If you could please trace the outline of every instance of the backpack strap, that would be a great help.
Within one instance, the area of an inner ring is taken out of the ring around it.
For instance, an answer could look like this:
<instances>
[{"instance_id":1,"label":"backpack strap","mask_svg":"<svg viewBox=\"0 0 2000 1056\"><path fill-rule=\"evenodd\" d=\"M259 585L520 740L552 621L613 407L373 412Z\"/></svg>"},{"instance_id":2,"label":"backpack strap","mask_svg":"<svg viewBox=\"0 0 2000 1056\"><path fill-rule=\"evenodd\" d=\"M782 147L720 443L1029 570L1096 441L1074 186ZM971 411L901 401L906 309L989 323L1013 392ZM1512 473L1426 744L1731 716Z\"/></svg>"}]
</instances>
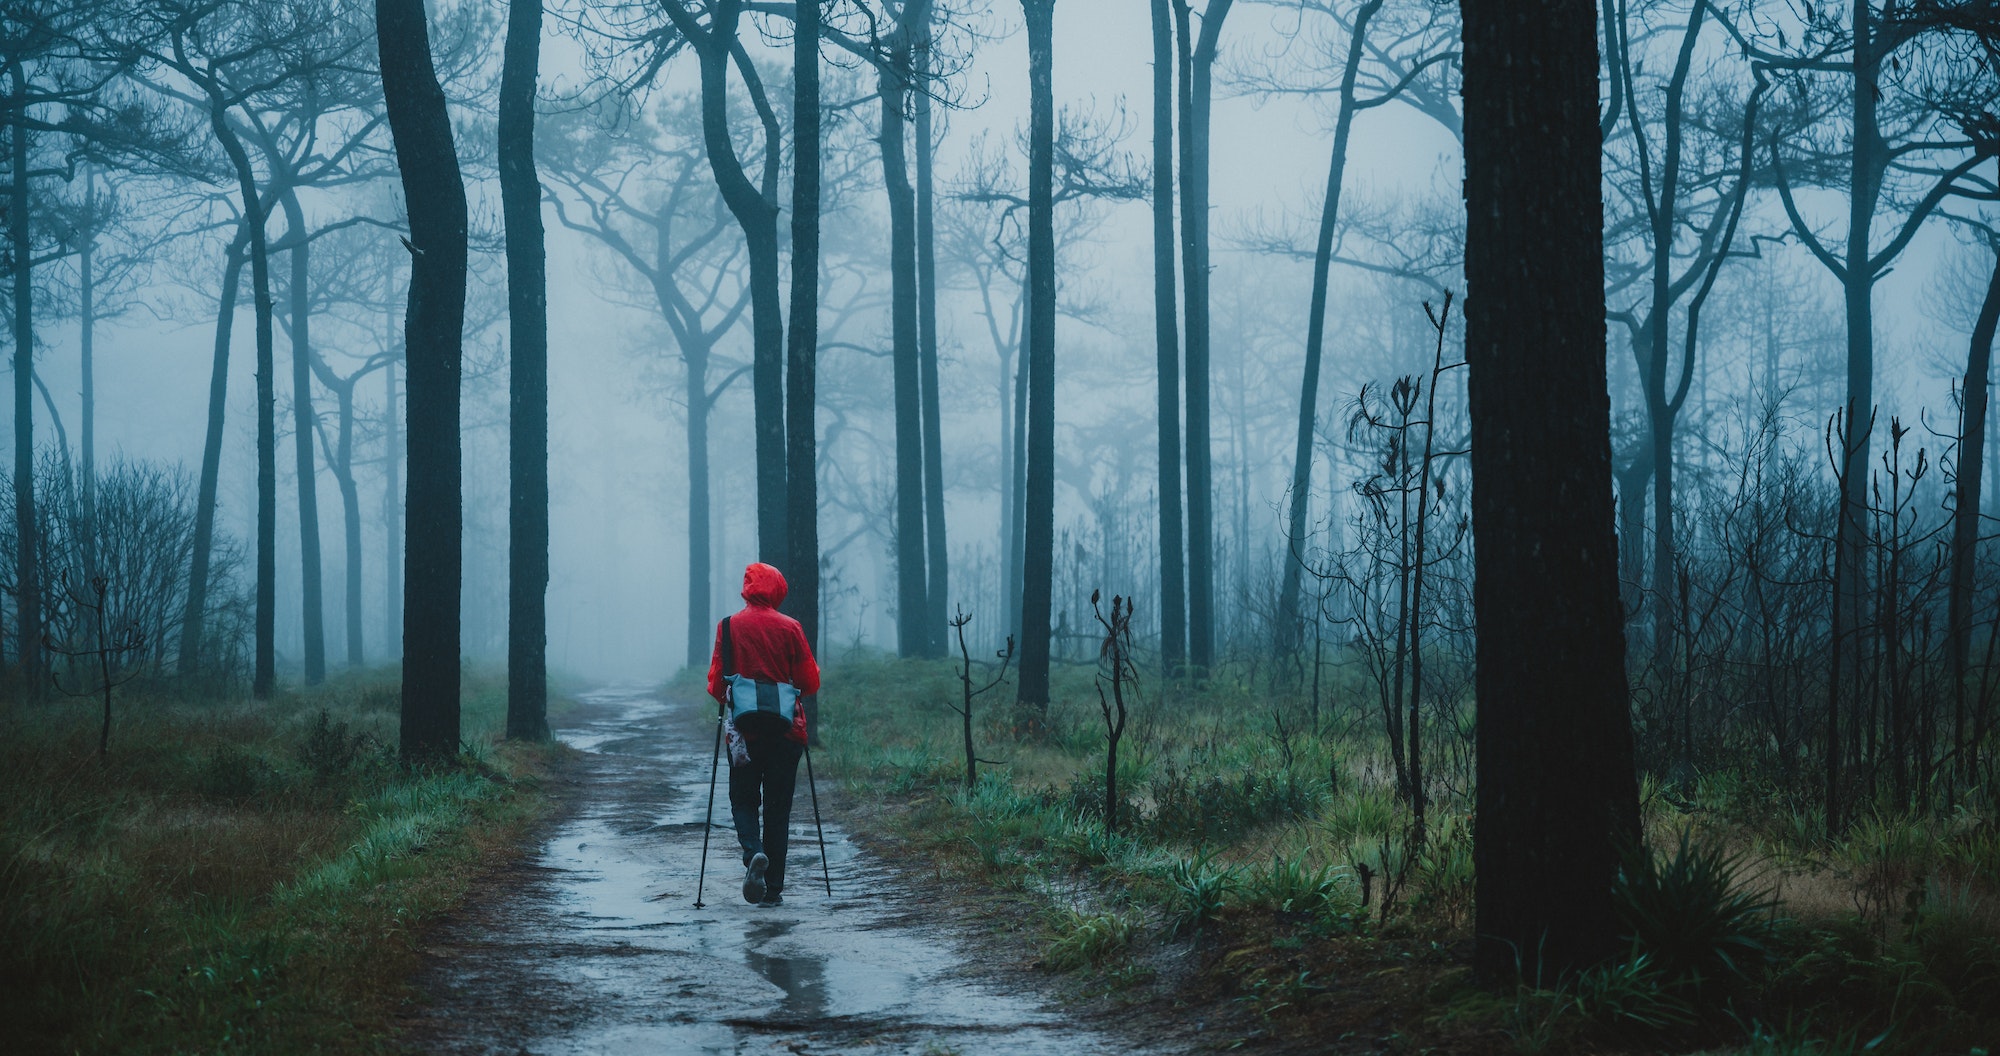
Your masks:
<instances>
[{"instance_id":1,"label":"backpack strap","mask_svg":"<svg viewBox=\"0 0 2000 1056\"><path fill-rule=\"evenodd\" d=\"M731 631L731 617L725 617L720 621L719 638L722 664L720 674L726 678L738 674L733 651L733 639Z\"/></svg>"}]
</instances>

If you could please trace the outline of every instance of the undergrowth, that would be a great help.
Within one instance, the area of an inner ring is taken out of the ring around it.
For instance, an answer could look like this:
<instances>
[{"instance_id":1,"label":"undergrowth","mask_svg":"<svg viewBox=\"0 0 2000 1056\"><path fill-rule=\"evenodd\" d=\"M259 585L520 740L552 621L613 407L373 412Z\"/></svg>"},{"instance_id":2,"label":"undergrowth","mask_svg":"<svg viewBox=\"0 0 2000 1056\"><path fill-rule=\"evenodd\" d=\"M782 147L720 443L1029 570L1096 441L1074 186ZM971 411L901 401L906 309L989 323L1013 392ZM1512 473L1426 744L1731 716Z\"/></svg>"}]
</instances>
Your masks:
<instances>
[{"instance_id":1,"label":"undergrowth","mask_svg":"<svg viewBox=\"0 0 2000 1056\"><path fill-rule=\"evenodd\" d=\"M547 807L542 778L559 756L553 747L495 743L504 717L504 684L473 673L465 684L466 750L453 766L408 771L395 760L398 692L394 670L354 675L267 702L152 699L136 694L123 704L108 756L99 760L91 715L65 703L14 705L0 712L0 1012L21 1052L392 1052L391 1024L416 958L413 936L423 922L456 902L479 871Z\"/></svg>"},{"instance_id":2,"label":"undergrowth","mask_svg":"<svg viewBox=\"0 0 2000 1056\"><path fill-rule=\"evenodd\" d=\"M1314 731L1300 708L1285 715L1242 673L1221 673L1203 690L1145 682L1119 757L1120 832L1103 827L1103 732L1087 668L1059 667L1048 713L1025 718L999 693L975 717L981 779L966 792L952 669L944 664L851 657L828 674L829 704L823 728L830 766L854 792L892 797L898 833L940 872L1042 907L1043 924L1028 945L1042 968L1090 980L1083 991L1227 1023L1217 1044L1253 1043L1317 1052L1334 1036L1395 1051L1983 1054L2000 1035L2000 917L1993 902L2000 850L1990 806L1966 806L1948 823L1878 813L1832 835L1813 811L1731 775L1701 775L1671 787L1648 777L1641 793L1649 844L1628 854L1617 888L1626 952L1609 962L1565 978L1476 983L1468 972L1474 923L1472 822L1462 783L1438 779L1421 846L1360 683L1328 686L1326 717Z\"/></svg>"}]
</instances>

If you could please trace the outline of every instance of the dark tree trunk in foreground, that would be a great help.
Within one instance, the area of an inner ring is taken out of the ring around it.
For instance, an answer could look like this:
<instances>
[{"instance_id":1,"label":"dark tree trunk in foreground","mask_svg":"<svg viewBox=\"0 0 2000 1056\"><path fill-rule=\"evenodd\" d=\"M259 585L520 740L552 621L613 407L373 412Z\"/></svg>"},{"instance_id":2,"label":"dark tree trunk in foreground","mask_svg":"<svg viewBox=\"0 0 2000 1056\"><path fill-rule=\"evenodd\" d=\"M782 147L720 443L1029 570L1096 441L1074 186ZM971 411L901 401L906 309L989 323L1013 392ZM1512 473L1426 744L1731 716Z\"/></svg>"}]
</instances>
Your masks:
<instances>
[{"instance_id":1,"label":"dark tree trunk in foreground","mask_svg":"<svg viewBox=\"0 0 2000 1056\"><path fill-rule=\"evenodd\" d=\"M1180 358L1175 267L1173 200L1173 123L1175 54L1169 0L1151 0L1153 59L1153 173L1152 204L1157 375L1159 543L1160 547L1162 664L1169 676L1183 665L1186 657L1186 593L1184 563L1180 412Z\"/></svg>"},{"instance_id":2,"label":"dark tree trunk in foreground","mask_svg":"<svg viewBox=\"0 0 2000 1056\"><path fill-rule=\"evenodd\" d=\"M1186 329L1186 413L1190 659L1196 670L1206 672L1215 663L1214 558L1214 492L1212 474L1210 372L1209 124L1212 101L1211 81L1220 30L1234 0L1210 0L1203 13L1199 38L1194 37L1188 0L1175 0L1180 58L1182 234Z\"/></svg>"},{"instance_id":3,"label":"dark tree trunk in foreground","mask_svg":"<svg viewBox=\"0 0 2000 1056\"><path fill-rule=\"evenodd\" d=\"M932 635L929 620L930 599L926 566L920 360L914 200L906 165L906 123L904 111L911 54L906 22L889 40L889 61L877 70L880 112L879 145L889 206L896 504L898 652L903 658L928 655Z\"/></svg>"},{"instance_id":4,"label":"dark tree trunk in foreground","mask_svg":"<svg viewBox=\"0 0 2000 1056\"><path fill-rule=\"evenodd\" d=\"M923 458L928 585L926 627L930 635L924 655L939 659L947 654L949 577L942 458L934 216L935 212L930 65L931 41L931 4L913 2L904 16L908 32L914 35L913 59L915 175L915 226L921 396L923 415Z\"/></svg>"},{"instance_id":5,"label":"dark tree trunk in foreground","mask_svg":"<svg viewBox=\"0 0 2000 1056\"><path fill-rule=\"evenodd\" d=\"M41 695L41 586L39 581L37 523L34 492L32 262L29 220L30 182L26 84L18 62L10 68L14 115L11 139L11 184L8 221L13 283L14 396L15 452L13 481L17 537L15 594L17 646L21 691L28 698Z\"/></svg>"},{"instance_id":6,"label":"dark tree trunk in foreground","mask_svg":"<svg viewBox=\"0 0 2000 1056\"><path fill-rule=\"evenodd\" d=\"M1038 715L1046 709L1050 696L1054 474L1054 387L1056 298L1053 221L1053 154L1052 19L1055 0L1022 0L1029 52L1031 107L1030 125L1028 279L1026 464L1021 659L1016 703Z\"/></svg>"},{"instance_id":7,"label":"dark tree trunk in foreground","mask_svg":"<svg viewBox=\"0 0 2000 1056\"><path fill-rule=\"evenodd\" d=\"M1333 245L1338 223L1348 146L1355 109L1355 85L1370 21L1381 8L1384 0L1369 0L1356 11L1339 89L1339 106L1319 229L1316 243L1289 508L1286 541L1290 551L1283 570L1276 646L1280 652L1289 652L1299 647L1301 627L1300 596L1305 556L1313 445Z\"/></svg>"},{"instance_id":8,"label":"dark tree trunk in foreground","mask_svg":"<svg viewBox=\"0 0 2000 1056\"><path fill-rule=\"evenodd\" d=\"M309 277L310 236L295 192L288 189L280 199L287 219L290 264L289 297L289 334L292 361L293 417L302 581L303 679L306 685L318 685L325 679L325 646L322 566L314 451L315 429L311 395L309 327L310 300Z\"/></svg>"},{"instance_id":9,"label":"dark tree trunk in foreground","mask_svg":"<svg viewBox=\"0 0 2000 1056\"><path fill-rule=\"evenodd\" d=\"M217 319L203 455L198 484L193 546L176 672L183 677L191 676L199 669L213 540L214 524L227 395L228 361L248 228L240 225L238 233L228 248Z\"/></svg>"},{"instance_id":10,"label":"dark tree trunk in foreground","mask_svg":"<svg viewBox=\"0 0 2000 1056\"><path fill-rule=\"evenodd\" d=\"M1475 546L1477 757L1475 829L1477 967L1488 978L1549 978L1616 952L1618 931L1610 892L1621 848L1639 836L1614 533L1604 323L1596 24L1591 0L1466 0L1463 6L1468 298L1466 302Z\"/></svg>"},{"instance_id":11,"label":"dark tree trunk in foreground","mask_svg":"<svg viewBox=\"0 0 2000 1056\"><path fill-rule=\"evenodd\" d=\"M461 534L462 518L459 378L467 264L467 205L444 96L433 68L423 0L376 0L377 32L385 101L410 222L412 270L405 338L408 369L408 416L407 565L404 604L401 752L406 761L437 760L455 755L459 742Z\"/></svg>"},{"instance_id":12,"label":"dark tree trunk in foreground","mask_svg":"<svg viewBox=\"0 0 2000 1056\"><path fill-rule=\"evenodd\" d=\"M497 150L506 244L510 335L510 449L508 680L507 737L542 740L549 736L546 718L546 592L549 573L548 534L547 284L540 186L534 156L534 109L543 8L541 0L510 0L499 100Z\"/></svg>"},{"instance_id":13,"label":"dark tree trunk in foreground","mask_svg":"<svg viewBox=\"0 0 2000 1056\"><path fill-rule=\"evenodd\" d=\"M819 215L821 207L821 112L819 65L820 13L818 0L798 4L795 22L794 122L795 162L793 197L790 305L786 382L787 506L789 611L800 621L810 647L819 651L819 547L817 513L816 432L816 372L819 259ZM708 629L705 621L690 631L702 638L701 654L706 656Z\"/></svg>"}]
</instances>

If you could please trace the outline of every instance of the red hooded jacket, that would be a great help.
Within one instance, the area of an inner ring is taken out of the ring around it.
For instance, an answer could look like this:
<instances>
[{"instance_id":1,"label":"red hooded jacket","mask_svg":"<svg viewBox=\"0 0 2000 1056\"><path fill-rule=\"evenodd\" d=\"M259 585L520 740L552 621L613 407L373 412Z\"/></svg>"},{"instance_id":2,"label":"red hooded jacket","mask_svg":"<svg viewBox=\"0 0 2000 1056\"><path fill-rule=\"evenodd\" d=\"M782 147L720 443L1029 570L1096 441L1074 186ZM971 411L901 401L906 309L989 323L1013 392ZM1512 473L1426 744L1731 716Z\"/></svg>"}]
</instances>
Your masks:
<instances>
[{"instance_id":1,"label":"red hooded jacket","mask_svg":"<svg viewBox=\"0 0 2000 1056\"><path fill-rule=\"evenodd\" d=\"M741 594L747 605L729 618L736 673L764 680L790 683L802 696L815 694L820 687L820 671L798 621L777 611L789 588L779 569L761 562L746 567ZM719 624L708 674L708 693L719 702L725 699L727 684L723 677ZM807 721L804 707L796 709L793 725L787 732L788 738L803 744L807 739Z\"/></svg>"}]
</instances>

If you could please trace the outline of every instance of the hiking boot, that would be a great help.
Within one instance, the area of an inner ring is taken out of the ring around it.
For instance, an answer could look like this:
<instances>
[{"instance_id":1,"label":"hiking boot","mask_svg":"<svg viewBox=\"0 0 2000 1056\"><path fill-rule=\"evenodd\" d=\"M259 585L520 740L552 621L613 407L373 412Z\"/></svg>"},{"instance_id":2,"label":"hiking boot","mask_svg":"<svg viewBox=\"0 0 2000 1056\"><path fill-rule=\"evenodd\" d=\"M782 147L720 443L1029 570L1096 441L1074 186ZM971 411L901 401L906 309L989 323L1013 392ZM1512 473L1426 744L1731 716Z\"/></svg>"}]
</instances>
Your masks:
<instances>
[{"instance_id":1,"label":"hiking boot","mask_svg":"<svg viewBox=\"0 0 2000 1056\"><path fill-rule=\"evenodd\" d=\"M751 856L742 888L742 893L746 902L757 904L764 900L766 892L766 881L765 876L768 865L768 857L762 851Z\"/></svg>"},{"instance_id":2,"label":"hiking boot","mask_svg":"<svg viewBox=\"0 0 2000 1056\"><path fill-rule=\"evenodd\" d=\"M758 903L760 908L773 908L783 905L783 899L781 894L774 892L766 895L764 899Z\"/></svg>"}]
</instances>

